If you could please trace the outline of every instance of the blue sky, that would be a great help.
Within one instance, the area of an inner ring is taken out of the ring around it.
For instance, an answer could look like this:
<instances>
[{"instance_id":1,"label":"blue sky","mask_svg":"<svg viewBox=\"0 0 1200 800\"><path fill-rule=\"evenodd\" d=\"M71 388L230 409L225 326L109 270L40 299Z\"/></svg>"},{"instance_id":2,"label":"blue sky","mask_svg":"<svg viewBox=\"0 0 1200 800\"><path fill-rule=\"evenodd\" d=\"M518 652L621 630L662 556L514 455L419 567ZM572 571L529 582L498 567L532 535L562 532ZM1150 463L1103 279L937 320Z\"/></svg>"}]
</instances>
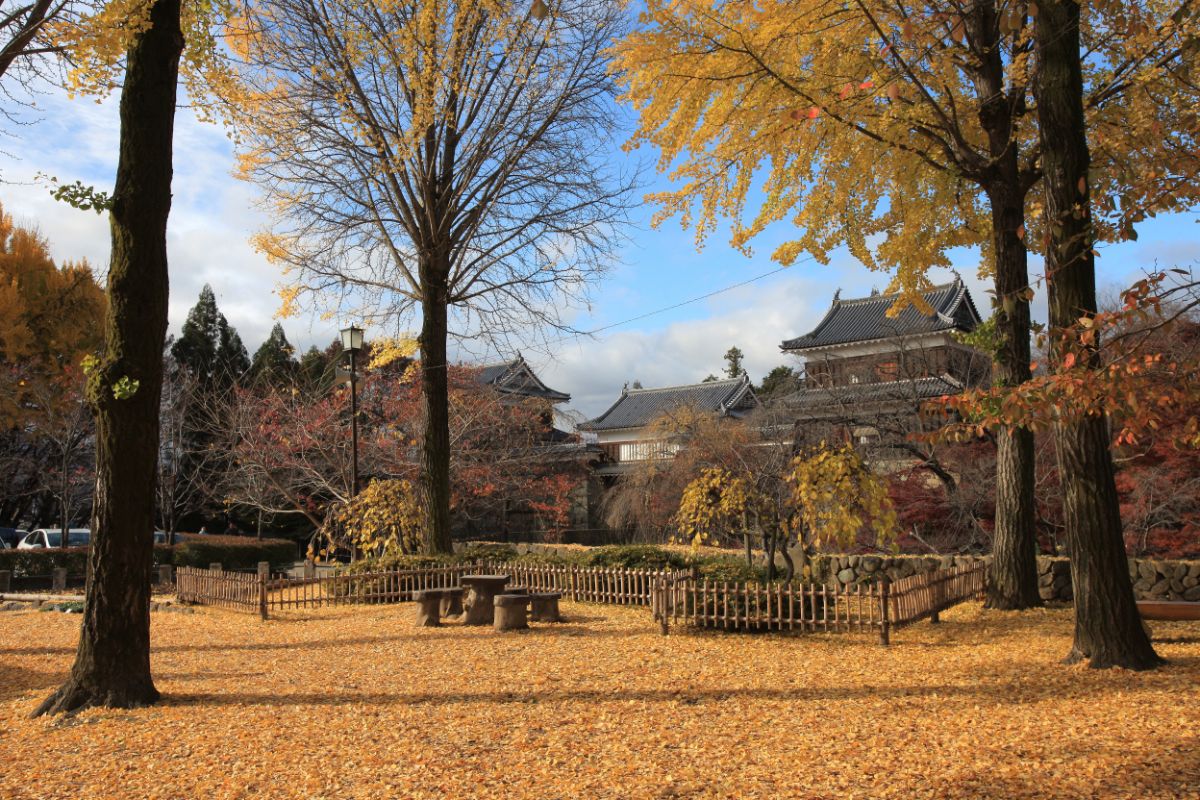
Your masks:
<instances>
[{"instance_id":1,"label":"blue sky","mask_svg":"<svg viewBox=\"0 0 1200 800\"><path fill-rule=\"evenodd\" d=\"M847 298L887 285L889 276L869 271L841 250L827 267L808 260L780 273L711 298L609 330L598 337L561 340L546 348L527 348L525 355L551 386L574 395L570 408L584 418L600 413L618 395L623 384L637 379L647 386L694 382L722 369L725 349L736 344L746 353L746 366L755 382L774 366L789 362L778 350L778 342L809 330L827 308L833 292L840 287ZM220 128L200 123L186 107L177 118L174 196L168 242L172 276L171 330L176 333L204 283L213 285L220 306L253 352L274 324L278 298L272 293L282 276L249 246L246 239L266 222L253 207L254 188L231 177L233 149ZM112 185L117 149L117 101L71 100L52 90L36 98L38 107L0 125L0 203L21 222L36 222L59 260L86 258L95 266L106 266L109 246L106 218L55 202L34 177L40 173L105 188ZM634 212L631 240L591 298L590 310L581 310L570 319L576 329L589 330L626 320L735 284L777 268L768 255L786 230L778 226L764 237L751 258L727 246L724 236L712 235L703 251L697 253L693 235L671 220L655 231L648 226L654 207L640 204ZM1195 214L1157 218L1139 226L1139 241L1104 248L1098 264L1101 285L1111 291L1131 281L1143 268L1200 262ZM326 344L336 336L337 322L309 315L282 321L289 337L298 347ZM955 253L955 266L969 282L978 307L987 314L986 283L977 280L978 253L965 250ZM666 187L665 178L651 174L647 192ZM1044 314L1044 297L1035 300L1035 314ZM638 158L616 151L614 159Z\"/></svg>"}]
</instances>

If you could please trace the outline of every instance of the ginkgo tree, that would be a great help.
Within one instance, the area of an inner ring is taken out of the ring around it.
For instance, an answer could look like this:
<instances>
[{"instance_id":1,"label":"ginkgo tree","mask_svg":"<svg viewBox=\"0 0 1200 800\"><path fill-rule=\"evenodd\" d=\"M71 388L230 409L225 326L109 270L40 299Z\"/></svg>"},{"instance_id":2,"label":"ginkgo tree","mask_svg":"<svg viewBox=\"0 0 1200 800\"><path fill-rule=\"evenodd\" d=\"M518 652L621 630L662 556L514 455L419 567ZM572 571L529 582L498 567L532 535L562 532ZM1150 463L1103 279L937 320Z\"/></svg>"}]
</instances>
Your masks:
<instances>
[{"instance_id":1,"label":"ginkgo tree","mask_svg":"<svg viewBox=\"0 0 1200 800\"><path fill-rule=\"evenodd\" d=\"M562 310L586 291L605 265L626 210L629 180L607 164L617 123L610 104L615 91L603 50L624 30L625 13L616 0L563 0L551 4L489 0L420 0L404 4L385 0L284 0L252 6L229 42L241 61L236 94L242 146L240 174L259 185L275 224L255 241L264 253L289 271L284 310L307 298L373 322L419 319L423 427L421 484L431 514L425 547L433 552L450 550L451 462L448 338L475 335L505 349L505 338L560 325Z\"/></svg>"},{"instance_id":2,"label":"ginkgo tree","mask_svg":"<svg viewBox=\"0 0 1200 800\"><path fill-rule=\"evenodd\" d=\"M896 538L896 516L884 481L869 469L850 444L832 447L823 442L794 456L783 475L765 475L719 467L706 468L684 490L675 519L681 535L698 545L731 534L745 539L748 553L751 539L762 542L769 581L775 578L775 557L778 552L788 566L783 580L791 580L795 570L789 547L796 542L806 559L820 545L848 545L856 542L865 529L874 534L877 546L883 547Z\"/></svg>"},{"instance_id":3,"label":"ginkgo tree","mask_svg":"<svg viewBox=\"0 0 1200 800\"><path fill-rule=\"evenodd\" d=\"M616 67L641 120L630 146L655 146L677 186L653 197L662 207L657 221L676 215L703 240L729 218L734 246L745 247L776 221L794 224L798 235L777 248L773 257L788 265L805 251L824 262L838 244L871 268L895 270L895 285L917 304L931 267L948 266L948 250L966 245L982 248L982 271L994 278L998 344L995 378L1003 385L1018 385L1031 377L1028 255L1049 232L1036 191L1042 175L1033 86L1035 3L1024 0L895 3L867 0L756 4L730 0L648 0L640 29L616 46ZM1179 209L1196 200L1200 162L1194 143L1196 86L1185 74L1199 22L1187 3L1089 4L1083 30L1090 55L1085 70L1087 124L1102 141L1095 162L1096 232L1101 239L1131 238L1136 223L1161 210ZM988 595L993 606L1018 608L1038 604L1034 532L1034 448L1028 429L1004 426L998 432L996 549Z\"/></svg>"},{"instance_id":4,"label":"ginkgo tree","mask_svg":"<svg viewBox=\"0 0 1200 800\"><path fill-rule=\"evenodd\" d=\"M96 419L96 485L84 617L74 664L66 681L36 709L35 714L68 712L89 706L139 707L159 699L151 674L149 608L158 449L158 420L168 308L167 221L170 212L174 121L182 59L195 101L203 99L203 86L223 83L223 58L215 44L214 31L230 11L231 3L170 0L113 0L96 7L94 13L69 21L63 42L69 57L68 88L77 93L103 95L120 85L120 141L114 188L111 193L85 187L59 196L77 206L108 212L112 239L102 354L89 367L87 395Z\"/></svg>"}]
</instances>

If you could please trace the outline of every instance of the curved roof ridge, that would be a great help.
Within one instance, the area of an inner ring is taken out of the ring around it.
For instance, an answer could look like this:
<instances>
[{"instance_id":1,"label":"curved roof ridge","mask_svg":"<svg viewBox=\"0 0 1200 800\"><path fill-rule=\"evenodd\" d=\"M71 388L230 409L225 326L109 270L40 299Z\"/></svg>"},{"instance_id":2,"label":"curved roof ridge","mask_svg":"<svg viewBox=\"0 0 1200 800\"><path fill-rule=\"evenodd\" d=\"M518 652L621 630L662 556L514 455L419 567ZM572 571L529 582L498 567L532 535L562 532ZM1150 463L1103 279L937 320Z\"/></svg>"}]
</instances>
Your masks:
<instances>
[{"instance_id":1,"label":"curved roof ridge","mask_svg":"<svg viewBox=\"0 0 1200 800\"><path fill-rule=\"evenodd\" d=\"M626 390L627 394L645 393L663 391L667 391L704 386L716 386L724 384L730 384L743 381L748 377L744 374L736 378L730 378L676 385L659 387L654 387L630 388Z\"/></svg>"}]
</instances>

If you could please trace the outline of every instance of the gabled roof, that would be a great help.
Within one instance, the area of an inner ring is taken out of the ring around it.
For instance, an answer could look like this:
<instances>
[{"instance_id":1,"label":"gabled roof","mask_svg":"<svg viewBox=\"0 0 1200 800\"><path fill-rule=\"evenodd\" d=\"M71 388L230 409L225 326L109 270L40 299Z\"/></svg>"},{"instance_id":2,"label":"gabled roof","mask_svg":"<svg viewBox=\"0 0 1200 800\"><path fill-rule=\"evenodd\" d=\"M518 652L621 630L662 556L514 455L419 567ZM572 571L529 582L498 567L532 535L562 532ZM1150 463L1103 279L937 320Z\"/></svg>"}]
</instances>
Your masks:
<instances>
[{"instance_id":1,"label":"gabled roof","mask_svg":"<svg viewBox=\"0 0 1200 800\"><path fill-rule=\"evenodd\" d=\"M964 384L949 374L906 380L801 389L777 399L775 403L789 409L800 410L828 407L860 406L864 404L920 401L958 394L964 390Z\"/></svg>"},{"instance_id":2,"label":"gabled roof","mask_svg":"<svg viewBox=\"0 0 1200 800\"><path fill-rule=\"evenodd\" d=\"M570 401L570 395L550 388L539 379L522 356L518 355L516 359L508 362L483 366L480 371L479 380L481 384L490 385L502 393L531 397L539 397L558 402Z\"/></svg>"},{"instance_id":3,"label":"gabled roof","mask_svg":"<svg viewBox=\"0 0 1200 800\"><path fill-rule=\"evenodd\" d=\"M738 416L758 404L747 376L742 374L739 378L678 386L648 389L626 389L615 403L599 417L579 425L580 430L594 431L639 428L649 424L664 413L676 409L688 407L701 411L710 411L723 416Z\"/></svg>"},{"instance_id":4,"label":"gabled roof","mask_svg":"<svg viewBox=\"0 0 1200 800\"><path fill-rule=\"evenodd\" d=\"M953 330L971 331L982 321L963 282L960 277L951 283L934 287L922 296L935 313L926 315L910 304L894 318L889 318L886 313L900 295L894 294L844 300L835 297L832 306L815 329L805 335L782 342L781 350L795 352L838 345Z\"/></svg>"}]
</instances>

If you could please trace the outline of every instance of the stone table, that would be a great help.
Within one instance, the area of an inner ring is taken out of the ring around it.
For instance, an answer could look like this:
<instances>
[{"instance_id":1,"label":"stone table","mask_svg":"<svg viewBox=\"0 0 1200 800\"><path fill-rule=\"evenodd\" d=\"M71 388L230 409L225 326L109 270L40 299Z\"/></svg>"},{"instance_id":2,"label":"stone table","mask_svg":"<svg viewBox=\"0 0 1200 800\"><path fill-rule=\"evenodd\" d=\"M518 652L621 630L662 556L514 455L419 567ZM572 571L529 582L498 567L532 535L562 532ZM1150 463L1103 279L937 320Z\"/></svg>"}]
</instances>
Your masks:
<instances>
[{"instance_id":1,"label":"stone table","mask_svg":"<svg viewBox=\"0 0 1200 800\"><path fill-rule=\"evenodd\" d=\"M493 625L495 596L503 591L505 586L512 578L507 575L463 575L460 580L462 585L467 591L464 603L465 613L463 625Z\"/></svg>"}]
</instances>

